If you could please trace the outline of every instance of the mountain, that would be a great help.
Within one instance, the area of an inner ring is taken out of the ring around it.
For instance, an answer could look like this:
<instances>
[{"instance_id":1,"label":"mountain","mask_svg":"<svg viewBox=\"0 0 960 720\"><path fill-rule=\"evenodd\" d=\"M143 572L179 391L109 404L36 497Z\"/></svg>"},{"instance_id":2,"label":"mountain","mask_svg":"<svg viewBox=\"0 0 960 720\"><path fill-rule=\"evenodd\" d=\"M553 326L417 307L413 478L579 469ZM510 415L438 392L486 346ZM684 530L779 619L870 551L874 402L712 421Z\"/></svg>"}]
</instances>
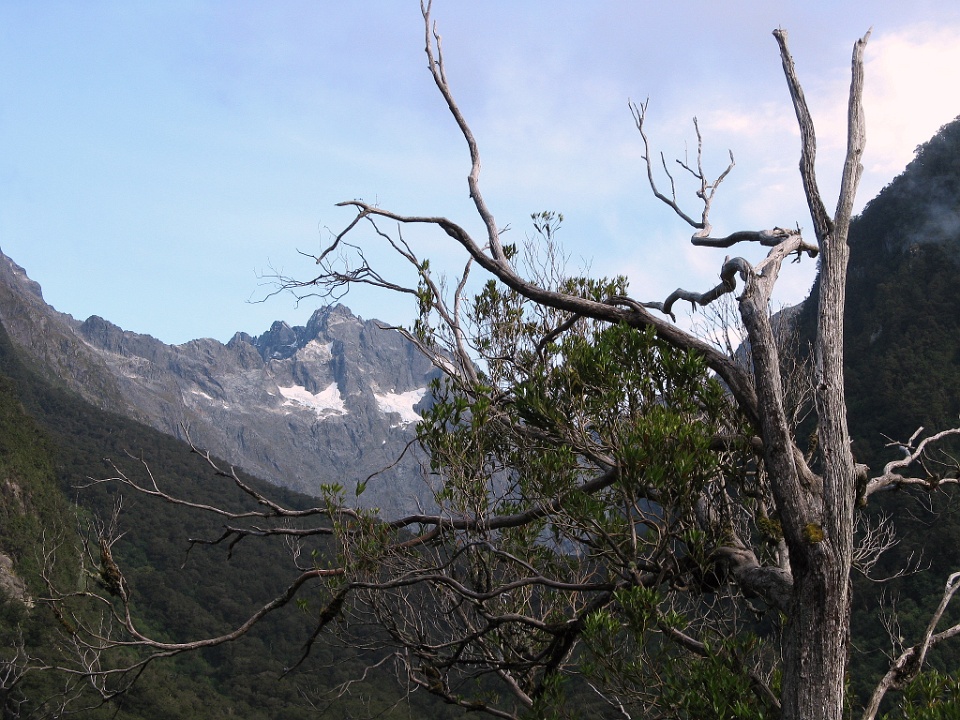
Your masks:
<instances>
[{"instance_id":1,"label":"mountain","mask_svg":"<svg viewBox=\"0 0 960 720\"><path fill-rule=\"evenodd\" d=\"M239 332L226 344L207 338L169 346L150 336L126 331L95 315L81 322L52 308L43 299L41 288L11 259L0 253L0 318L13 341L50 380L75 391L95 405L146 424L172 436L185 439L272 483L318 496L322 485L340 483L350 495L358 482L379 471L360 500L366 507L378 507L390 518L430 503L431 495L423 479L418 450L409 446L434 368L399 332L356 317L343 304L317 310L304 328L277 322L258 338Z\"/></svg>"},{"instance_id":2,"label":"mountain","mask_svg":"<svg viewBox=\"0 0 960 720\"><path fill-rule=\"evenodd\" d=\"M44 380L22 350L14 346L0 322L0 718L65 718L59 703L70 697L70 712L85 720L194 720L310 720L351 717L452 719L441 702L421 693L398 706L403 690L389 668L370 669L382 656L363 650L373 638L366 628L352 646L327 634L295 673L284 673L301 655L324 602L312 590L302 594L310 607L291 604L272 613L239 642L151 663L132 689L114 702L102 705L85 680L54 672L22 672L29 656L32 666L76 664L69 625L81 618L97 626L102 608L96 603L65 601L69 620L42 600L51 596L41 571L61 590L82 589L97 580L98 553L81 560L80 535L96 542L98 522L109 522L119 504L119 538L112 551L127 580L135 621L167 640L188 640L217 635L235 628L297 576L288 547L276 538L245 541L229 551L223 546L198 545L187 554L187 537L216 538L223 532L221 517L128 493L113 483L90 485L89 480L113 473L108 456L129 476L143 478L142 457L160 483L192 501L238 510L255 505L227 479L214 476L204 461L179 441L142 424L91 405L68 388ZM241 474L248 485L290 508L314 507L316 500ZM320 561L336 552L322 536L301 546L306 557L317 551ZM100 657L104 667L132 662L130 650ZM336 693L339 684L366 676L367 681L342 698Z\"/></svg>"},{"instance_id":3,"label":"mountain","mask_svg":"<svg viewBox=\"0 0 960 720\"><path fill-rule=\"evenodd\" d=\"M892 457L885 435L905 442L920 425L931 432L958 425L960 414L960 294L956 291L960 271L960 118L944 126L932 139L918 148L914 160L866 206L850 227L850 253L845 324L846 388L851 431L857 458L877 468ZM800 313L801 334L810 338L815 331L818 280Z\"/></svg>"}]
</instances>

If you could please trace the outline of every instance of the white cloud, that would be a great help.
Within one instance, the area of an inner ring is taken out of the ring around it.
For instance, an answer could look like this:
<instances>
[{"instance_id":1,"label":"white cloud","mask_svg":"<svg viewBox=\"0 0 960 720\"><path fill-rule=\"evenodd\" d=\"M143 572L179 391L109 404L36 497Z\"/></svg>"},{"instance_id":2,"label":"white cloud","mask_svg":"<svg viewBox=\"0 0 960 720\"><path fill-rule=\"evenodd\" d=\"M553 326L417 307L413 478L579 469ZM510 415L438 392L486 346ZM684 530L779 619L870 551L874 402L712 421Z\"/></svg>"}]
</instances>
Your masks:
<instances>
[{"instance_id":1,"label":"white cloud","mask_svg":"<svg viewBox=\"0 0 960 720\"><path fill-rule=\"evenodd\" d=\"M868 141L865 165L869 172L892 176L900 172L911 159L916 146L929 139L942 126L960 114L960 42L960 26L923 26L910 27L893 33L879 34L870 42L866 64L865 102L868 126Z\"/></svg>"},{"instance_id":2,"label":"white cloud","mask_svg":"<svg viewBox=\"0 0 960 720\"><path fill-rule=\"evenodd\" d=\"M868 43L865 58L865 81L864 102L867 126L867 143L857 211L904 168L913 156L914 150L960 113L960 26L916 25L893 32L874 34ZM786 101L734 107L721 107L700 116L707 147L725 145L733 148L738 164L729 181L719 191L713 221L720 233L725 220L748 228L798 222L802 227L810 225L798 177L799 139L793 110ZM850 73L839 70L828 79L813 80L806 84L808 102L816 122L818 182L829 211L833 208L837 196L846 144L846 120ZM794 290L786 293L791 303L804 293L800 287L813 273L801 272Z\"/></svg>"},{"instance_id":3,"label":"white cloud","mask_svg":"<svg viewBox=\"0 0 960 720\"><path fill-rule=\"evenodd\" d=\"M708 112L700 120L701 127L720 132L743 136L755 135L759 133L765 135L798 134L792 113L785 113L783 103L765 102L743 108L722 108Z\"/></svg>"},{"instance_id":4,"label":"white cloud","mask_svg":"<svg viewBox=\"0 0 960 720\"><path fill-rule=\"evenodd\" d=\"M932 26L924 24L903 28L894 32L877 32L870 37L865 54L864 109L866 120L866 147L863 160L864 169L857 206L858 210L906 167L913 156L916 147L930 139L942 126L960 114L960 45L956 40L960 33L960 26ZM850 75L838 76L835 81L822 85L811 99L811 108L822 108L816 116L821 190L828 203L828 210L839 188L840 169L846 146L846 120Z\"/></svg>"}]
</instances>

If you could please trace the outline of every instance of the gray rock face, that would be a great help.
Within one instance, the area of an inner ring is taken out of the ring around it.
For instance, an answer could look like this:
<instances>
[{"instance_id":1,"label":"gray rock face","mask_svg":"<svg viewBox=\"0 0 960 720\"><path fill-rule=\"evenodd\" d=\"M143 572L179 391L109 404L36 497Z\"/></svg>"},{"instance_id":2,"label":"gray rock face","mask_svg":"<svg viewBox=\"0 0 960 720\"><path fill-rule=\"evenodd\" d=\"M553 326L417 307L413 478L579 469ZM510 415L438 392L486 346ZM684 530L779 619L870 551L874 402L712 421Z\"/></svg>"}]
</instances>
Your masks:
<instances>
[{"instance_id":1,"label":"gray rock face","mask_svg":"<svg viewBox=\"0 0 960 720\"><path fill-rule=\"evenodd\" d=\"M0 598L7 598L19 602L29 608L32 608L35 604L29 593L25 583L15 572L12 559L7 555L0 551Z\"/></svg>"},{"instance_id":2,"label":"gray rock face","mask_svg":"<svg viewBox=\"0 0 960 720\"><path fill-rule=\"evenodd\" d=\"M399 332L383 329L374 321L363 321L341 305L317 310L304 328L277 322L258 338L239 332L226 345L208 338L170 347L150 336L126 331L95 315L81 323L44 303L39 286L16 264L0 252L0 317L12 338L50 378L67 385L97 405L145 423L181 439L188 435L197 445L268 481L315 495L323 484L343 484L350 500L357 483L405 456L393 467L371 480L360 500L365 507L378 507L390 518L429 504L430 496L421 467L422 455L414 448L406 452L434 368Z\"/></svg>"}]
</instances>

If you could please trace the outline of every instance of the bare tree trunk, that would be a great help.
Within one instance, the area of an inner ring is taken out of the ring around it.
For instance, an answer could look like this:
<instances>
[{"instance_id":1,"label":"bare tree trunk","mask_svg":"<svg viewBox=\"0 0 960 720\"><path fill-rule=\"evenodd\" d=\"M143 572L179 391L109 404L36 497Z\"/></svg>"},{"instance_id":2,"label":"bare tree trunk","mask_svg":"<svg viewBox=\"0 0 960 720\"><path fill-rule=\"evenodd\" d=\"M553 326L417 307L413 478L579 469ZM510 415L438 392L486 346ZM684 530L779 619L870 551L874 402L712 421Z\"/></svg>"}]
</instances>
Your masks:
<instances>
[{"instance_id":1,"label":"bare tree trunk","mask_svg":"<svg viewBox=\"0 0 960 720\"><path fill-rule=\"evenodd\" d=\"M852 61L852 77L848 106L848 143L839 199L833 219L827 215L817 184L815 169L816 141L812 121L786 45L786 34L779 30L774 33L780 45L782 61L801 130L802 144L800 171L821 253L817 338L815 344L815 384L822 486L812 487L800 543L788 536L794 591L784 648L782 707L784 720L819 718L840 720L842 714L844 675L849 648L849 621L851 600L850 575L852 559L856 473L847 424L843 368L843 324L848 256L847 237L856 191L862 172L861 159L865 142L865 126L862 104L863 80L863 53L869 34L855 44Z\"/></svg>"},{"instance_id":2,"label":"bare tree trunk","mask_svg":"<svg viewBox=\"0 0 960 720\"><path fill-rule=\"evenodd\" d=\"M789 550L793 589L785 630L783 678L781 704L783 720L841 719L843 684L848 642L850 545L852 537L852 502L846 524L833 536L824 526L825 511L823 497L826 480L812 473L795 450L792 433L785 413L777 352L767 312L768 294L775 277L775 267L749 277L741 300L741 311L750 339L759 404L762 409L761 424L767 469L774 479L771 483Z\"/></svg>"},{"instance_id":3,"label":"bare tree trunk","mask_svg":"<svg viewBox=\"0 0 960 720\"><path fill-rule=\"evenodd\" d=\"M791 547L791 564L794 580L794 602L784 650L783 718L841 718L844 671L849 651L850 577L853 537L855 490L855 469L849 443L843 383L843 313L848 250L844 231L843 237L831 237L822 242L821 287L815 371L822 481L822 522L805 525L804 544L798 548Z\"/></svg>"},{"instance_id":4,"label":"bare tree trunk","mask_svg":"<svg viewBox=\"0 0 960 720\"><path fill-rule=\"evenodd\" d=\"M783 720L839 720L842 716L844 677L848 645L849 592L847 574L824 557L832 553L826 552L810 563L793 563L795 588L793 606L784 639L783 684L781 698ZM798 573L800 564L807 566Z\"/></svg>"}]
</instances>

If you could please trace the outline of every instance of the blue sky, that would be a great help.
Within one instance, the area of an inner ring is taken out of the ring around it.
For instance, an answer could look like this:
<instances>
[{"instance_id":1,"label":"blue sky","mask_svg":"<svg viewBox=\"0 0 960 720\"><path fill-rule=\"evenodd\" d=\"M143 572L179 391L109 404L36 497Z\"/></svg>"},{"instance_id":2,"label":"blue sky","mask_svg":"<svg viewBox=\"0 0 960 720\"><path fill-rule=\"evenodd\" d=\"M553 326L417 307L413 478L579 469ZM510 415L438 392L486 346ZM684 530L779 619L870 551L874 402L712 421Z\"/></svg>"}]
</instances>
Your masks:
<instances>
[{"instance_id":1,"label":"blue sky","mask_svg":"<svg viewBox=\"0 0 960 720\"><path fill-rule=\"evenodd\" d=\"M42 284L48 303L81 319L96 313L126 328L174 343L207 336L225 341L236 331L262 333L276 318L302 324L317 305L281 296L253 304L268 293L259 276L273 268L305 278L315 267L296 253L317 251L327 234L350 220L334 203L357 196L405 214L444 214L473 229L479 224L466 198L467 152L427 73L419 8L415 1L293 2L0 2L0 247ZM588 265L597 274L627 273L638 300L661 299L676 287L705 288L713 284L724 253L689 248L689 230L649 196L627 99L650 99L650 139L672 159L693 142L691 119L696 114L704 136L707 168L722 171L730 148L738 164L715 201L713 220L716 233L808 223L796 170L798 139L771 29L784 26L819 128L821 184L832 204L843 150L845 99L852 42L873 26L867 53L867 154L859 207L903 169L915 147L960 113L960 4L939 2L701 2L472 2L436 0L433 12L443 38L450 82L481 145L484 191L498 222L522 241L532 212L557 209L567 218L560 236L573 266ZM343 301L363 317L409 324L414 308L383 294L354 291ZM464 260L445 236L413 230L407 237L439 268L460 269ZM782 274L779 303L802 300L815 270L810 262Z\"/></svg>"}]
</instances>

